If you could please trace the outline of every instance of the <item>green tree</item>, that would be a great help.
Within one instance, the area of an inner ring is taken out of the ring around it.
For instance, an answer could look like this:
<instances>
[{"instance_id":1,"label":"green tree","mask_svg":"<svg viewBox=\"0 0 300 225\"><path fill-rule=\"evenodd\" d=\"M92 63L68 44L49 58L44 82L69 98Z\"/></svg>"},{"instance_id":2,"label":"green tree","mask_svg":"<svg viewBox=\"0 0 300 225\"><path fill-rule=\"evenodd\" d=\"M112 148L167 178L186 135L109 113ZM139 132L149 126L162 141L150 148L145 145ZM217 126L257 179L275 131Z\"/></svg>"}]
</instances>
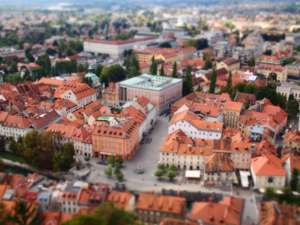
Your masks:
<instances>
[{"instance_id":1,"label":"green tree","mask_svg":"<svg viewBox=\"0 0 300 225\"><path fill-rule=\"evenodd\" d=\"M172 170L169 170L167 174L168 177L170 181L173 181L176 176L176 172Z\"/></svg>"},{"instance_id":2,"label":"green tree","mask_svg":"<svg viewBox=\"0 0 300 225\"><path fill-rule=\"evenodd\" d=\"M123 67L117 64L109 66L103 68L101 76L102 83L103 81L107 86L109 82L118 82L123 80L126 79L126 72L123 68Z\"/></svg>"},{"instance_id":3,"label":"green tree","mask_svg":"<svg viewBox=\"0 0 300 225\"><path fill-rule=\"evenodd\" d=\"M292 174L291 183L290 181L290 186L293 191L296 191L298 188L299 184L299 180L298 176L299 178L299 173L298 169L294 169Z\"/></svg>"},{"instance_id":4,"label":"green tree","mask_svg":"<svg viewBox=\"0 0 300 225\"><path fill-rule=\"evenodd\" d=\"M139 62L136 56L136 54L132 53L128 55L127 55L124 61L124 65L126 69L127 77L129 78L134 77L140 75L140 69Z\"/></svg>"},{"instance_id":5,"label":"green tree","mask_svg":"<svg viewBox=\"0 0 300 225\"><path fill-rule=\"evenodd\" d=\"M163 170L159 169L158 168L155 172L155 176L156 176L158 180L159 178L159 180L165 175Z\"/></svg>"},{"instance_id":6,"label":"green tree","mask_svg":"<svg viewBox=\"0 0 300 225\"><path fill-rule=\"evenodd\" d=\"M112 166L110 165L109 164L105 171L105 175L108 177L112 177L113 173Z\"/></svg>"},{"instance_id":7,"label":"green tree","mask_svg":"<svg viewBox=\"0 0 300 225\"><path fill-rule=\"evenodd\" d=\"M44 54L44 55L38 57L36 63L42 67L43 69L44 75L50 75L51 71L51 62L49 57L48 54Z\"/></svg>"},{"instance_id":8,"label":"green tree","mask_svg":"<svg viewBox=\"0 0 300 225\"><path fill-rule=\"evenodd\" d=\"M192 75L191 71L192 73L192 69L189 65L186 70L186 74L183 81L183 87L182 92L183 90L183 96L185 96L191 93L192 91L193 93L193 84Z\"/></svg>"},{"instance_id":9,"label":"green tree","mask_svg":"<svg viewBox=\"0 0 300 225\"><path fill-rule=\"evenodd\" d=\"M216 84L216 80L217 74L215 69L212 70L214 71L212 71L210 80L209 93L215 93Z\"/></svg>"},{"instance_id":10,"label":"green tree","mask_svg":"<svg viewBox=\"0 0 300 225\"><path fill-rule=\"evenodd\" d=\"M286 105L286 108L289 118L296 118L299 112L299 104L297 100L295 99L293 95L290 95Z\"/></svg>"},{"instance_id":11,"label":"green tree","mask_svg":"<svg viewBox=\"0 0 300 225\"><path fill-rule=\"evenodd\" d=\"M152 75L157 75L158 66L156 61L154 57L154 55L151 60L150 73Z\"/></svg>"},{"instance_id":12,"label":"green tree","mask_svg":"<svg viewBox=\"0 0 300 225\"><path fill-rule=\"evenodd\" d=\"M158 75L163 76L165 75L164 69L164 65L162 63L160 70L160 74Z\"/></svg>"},{"instance_id":13,"label":"green tree","mask_svg":"<svg viewBox=\"0 0 300 225\"><path fill-rule=\"evenodd\" d=\"M35 60L32 54L31 53L31 49L27 48L26 50L25 48L25 56L28 62L34 62Z\"/></svg>"},{"instance_id":14,"label":"green tree","mask_svg":"<svg viewBox=\"0 0 300 225\"><path fill-rule=\"evenodd\" d=\"M177 73L177 62L174 62L173 67L172 73L172 77L176 78L178 76Z\"/></svg>"},{"instance_id":15,"label":"green tree","mask_svg":"<svg viewBox=\"0 0 300 225\"><path fill-rule=\"evenodd\" d=\"M95 73L100 79L101 75L103 67L102 65L98 65L96 68Z\"/></svg>"},{"instance_id":16,"label":"green tree","mask_svg":"<svg viewBox=\"0 0 300 225\"><path fill-rule=\"evenodd\" d=\"M70 169L74 162L74 147L72 143L66 143L61 145L59 150L55 152L53 162L53 166L54 170L59 171L65 171Z\"/></svg>"},{"instance_id":17,"label":"green tree","mask_svg":"<svg viewBox=\"0 0 300 225\"><path fill-rule=\"evenodd\" d=\"M232 95L233 91L232 86L232 74L230 71L229 74L226 86L223 91L229 94L230 95Z\"/></svg>"},{"instance_id":18,"label":"green tree","mask_svg":"<svg viewBox=\"0 0 300 225\"><path fill-rule=\"evenodd\" d=\"M257 64L256 63L255 57L251 57L248 62L248 66L253 67Z\"/></svg>"},{"instance_id":19,"label":"green tree","mask_svg":"<svg viewBox=\"0 0 300 225\"><path fill-rule=\"evenodd\" d=\"M14 213L8 217L8 222L9 222L16 225L40 225L42 221L42 218L37 208L37 207L30 203L22 200L18 200L14 209Z\"/></svg>"},{"instance_id":20,"label":"green tree","mask_svg":"<svg viewBox=\"0 0 300 225\"><path fill-rule=\"evenodd\" d=\"M274 188L269 187L267 188L266 189L264 195L264 200L269 201L269 200L273 200L275 197L276 196Z\"/></svg>"},{"instance_id":21,"label":"green tree","mask_svg":"<svg viewBox=\"0 0 300 225\"><path fill-rule=\"evenodd\" d=\"M115 165L115 157L112 155L111 154L108 158L108 164L112 166L113 168Z\"/></svg>"},{"instance_id":22,"label":"green tree","mask_svg":"<svg viewBox=\"0 0 300 225\"><path fill-rule=\"evenodd\" d=\"M124 176L122 172L123 171L118 170L120 171L115 174L116 178L119 182L122 182L124 180Z\"/></svg>"}]
</instances>

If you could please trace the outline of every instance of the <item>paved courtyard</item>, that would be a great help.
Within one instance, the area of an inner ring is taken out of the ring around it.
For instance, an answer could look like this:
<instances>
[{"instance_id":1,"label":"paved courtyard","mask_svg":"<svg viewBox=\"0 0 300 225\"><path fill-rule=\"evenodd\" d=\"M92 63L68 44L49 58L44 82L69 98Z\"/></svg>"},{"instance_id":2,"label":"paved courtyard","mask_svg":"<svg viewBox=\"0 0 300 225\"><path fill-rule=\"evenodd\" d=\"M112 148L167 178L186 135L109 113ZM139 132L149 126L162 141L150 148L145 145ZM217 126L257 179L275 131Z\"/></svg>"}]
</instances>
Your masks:
<instances>
[{"instance_id":1,"label":"paved courtyard","mask_svg":"<svg viewBox=\"0 0 300 225\"><path fill-rule=\"evenodd\" d=\"M177 178L177 182L162 181L158 181L154 174L155 174L156 169L159 157L159 151L162 143L167 134L169 118L163 116L158 118L157 122L152 132L146 137L153 140L149 143L140 145L139 149L133 159L124 163L124 167L122 170L125 179L123 182L129 190L140 191L160 191L163 189L169 189L187 191L191 191L214 192L231 194L240 195L244 197L248 197L252 196L251 191L235 191L204 187L198 182L184 182L182 178L182 174ZM117 182L115 179L109 178L105 175L105 170L107 166L98 164L96 159L90 160L91 168L91 172L87 180L90 182L104 182L113 185ZM137 174L135 169L144 169L144 174Z\"/></svg>"}]
</instances>

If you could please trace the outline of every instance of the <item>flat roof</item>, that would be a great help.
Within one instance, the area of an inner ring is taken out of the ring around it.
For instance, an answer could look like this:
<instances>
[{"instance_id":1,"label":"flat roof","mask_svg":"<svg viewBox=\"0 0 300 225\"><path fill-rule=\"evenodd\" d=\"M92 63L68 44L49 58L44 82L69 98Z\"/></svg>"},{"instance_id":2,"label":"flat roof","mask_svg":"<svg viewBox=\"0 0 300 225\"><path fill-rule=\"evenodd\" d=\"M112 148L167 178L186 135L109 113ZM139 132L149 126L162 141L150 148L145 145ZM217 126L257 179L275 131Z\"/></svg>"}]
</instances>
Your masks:
<instances>
[{"instance_id":1,"label":"flat roof","mask_svg":"<svg viewBox=\"0 0 300 225\"><path fill-rule=\"evenodd\" d=\"M122 86L125 86L138 88L142 88L152 90L161 90L165 88L174 84L182 82L182 79L168 77L155 75L143 74L142 75L128 79L119 83L121 87Z\"/></svg>"}]
</instances>

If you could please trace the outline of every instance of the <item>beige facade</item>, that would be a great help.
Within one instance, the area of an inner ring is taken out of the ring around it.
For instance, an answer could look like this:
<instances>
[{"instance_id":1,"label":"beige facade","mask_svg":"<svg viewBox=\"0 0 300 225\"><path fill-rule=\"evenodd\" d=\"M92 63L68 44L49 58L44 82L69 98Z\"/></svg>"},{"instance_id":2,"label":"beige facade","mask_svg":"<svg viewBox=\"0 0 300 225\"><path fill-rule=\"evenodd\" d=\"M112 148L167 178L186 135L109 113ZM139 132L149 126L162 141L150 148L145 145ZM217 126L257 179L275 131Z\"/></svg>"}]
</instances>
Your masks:
<instances>
[{"instance_id":1,"label":"beige facade","mask_svg":"<svg viewBox=\"0 0 300 225\"><path fill-rule=\"evenodd\" d=\"M182 96L182 80L173 78L158 76L154 76L146 74L126 80L117 84L117 90L119 98L119 103L124 103L137 97L143 96L149 99L151 103L153 103L158 109L159 113L162 113L168 110L172 104Z\"/></svg>"}]
</instances>

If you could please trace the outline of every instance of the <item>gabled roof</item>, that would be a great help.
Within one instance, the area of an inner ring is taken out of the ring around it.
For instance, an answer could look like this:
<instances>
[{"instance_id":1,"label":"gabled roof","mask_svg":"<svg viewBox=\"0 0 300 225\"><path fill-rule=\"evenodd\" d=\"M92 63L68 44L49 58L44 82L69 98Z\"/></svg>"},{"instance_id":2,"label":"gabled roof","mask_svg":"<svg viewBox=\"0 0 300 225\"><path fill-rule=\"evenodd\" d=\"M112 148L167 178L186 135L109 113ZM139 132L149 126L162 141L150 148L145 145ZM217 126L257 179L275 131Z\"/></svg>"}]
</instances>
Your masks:
<instances>
[{"instance_id":1,"label":"gabled roof","mask_svg":"<svg viewBox=\"0 0 300 225\"><path fill-rule=\"evenodd\" d=\"M271 154L267 154L269 155L265 155L253 158L252 161L251 166L256 176L285 176L286 174L285 170L280 159L275 156Z\"/></svg>"},{"instance_id":2,"label":"gabled roof","mask_svg":"<svg viewBox=\"0 0 300 225\"><path fill-rule=\"evenodd\" d=\"M205 224L216 225L226 224L235 225L241 225L241 221L243 210L244 204L244 200L239 198L231 197L224 197L224 199L218 203L210 202L197 202L193 204L192 210L188 217L192 220L196 222L200 220Z\"/></svg>"},{"instance_id":3,"label":"gabled roof","mask_svg":"<svg viewBox=\"0 0 300 225\"><path fill-rule=\"evenodd\" d=\"M171 120L171 124L175 124L176 123L179 121L185 121L189 123L199 130L211 130L221 132L223 127L223 123L219 122L212 122L206 121L197 116L196 114L190 111L186 111L177 113L175 115L174 114Z\"/></svg>"}]
</instances>

